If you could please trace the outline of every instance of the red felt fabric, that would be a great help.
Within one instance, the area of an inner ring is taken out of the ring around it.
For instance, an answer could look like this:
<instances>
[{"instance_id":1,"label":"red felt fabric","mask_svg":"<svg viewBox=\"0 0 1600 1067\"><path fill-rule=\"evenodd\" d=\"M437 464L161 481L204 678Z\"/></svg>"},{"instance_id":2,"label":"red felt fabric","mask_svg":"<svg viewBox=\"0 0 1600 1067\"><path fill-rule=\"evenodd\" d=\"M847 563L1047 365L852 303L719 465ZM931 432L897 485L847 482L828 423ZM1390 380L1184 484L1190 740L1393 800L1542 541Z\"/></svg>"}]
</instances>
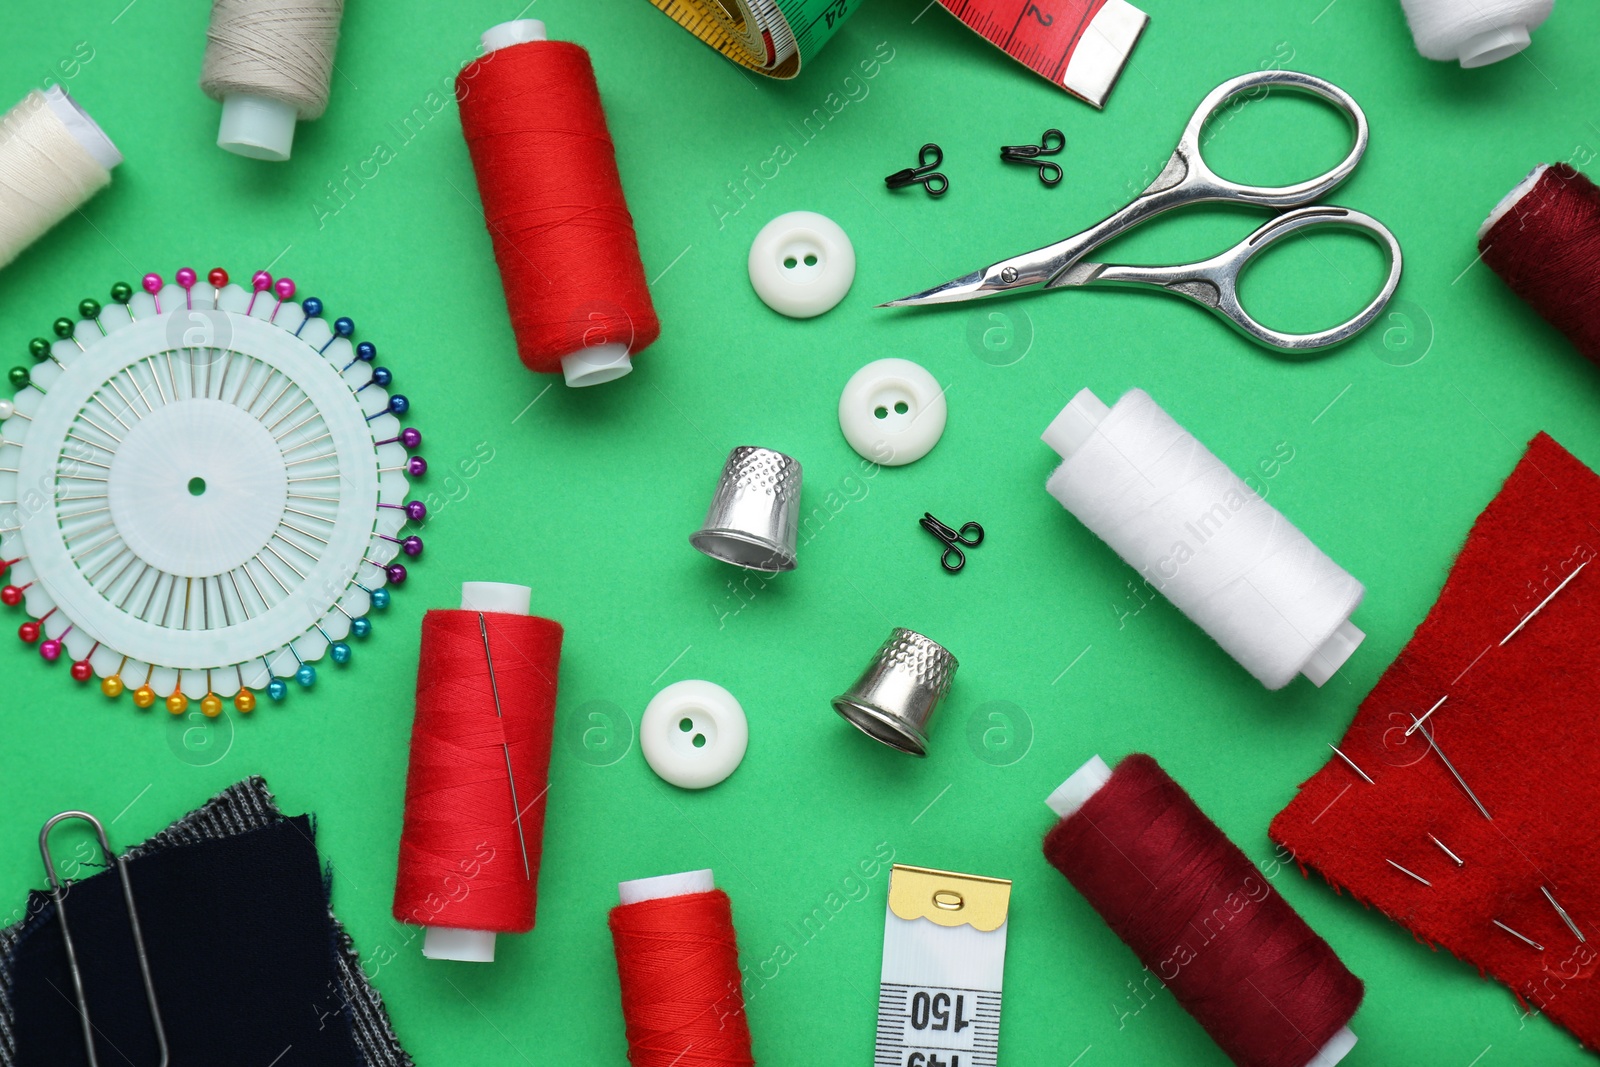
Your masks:
<instances>
[{"instance_id":1,"label":"red felt fabric","mask_svg":"<svg viewBox=\"0 0 1600 1067\"><path fill-rule=\"evenodd\" d=\"M1337 756L1301 786L1299 794L1273 821L1270 835L1327 878L1414 932L1507 984L1530 1010L1546 1012L1594 1050L1600 1042L1600 899L1600 778L1595 773L1600 735L1594 692L1600 664L1600 563L1585 567L1503 647L1500 641L1600 547L1600 478L1548 436L1540 434L1474 526L1434 607L1362 705L1339 747L1376 782L1367 784ZM1434 739L1493 818L1485 820L1420 733L1405 737L1405 728L1447 694L1448 699L1427 722ZM1580 944L1540 888L1547 887L1589 939ZM1536 950L1493 925L1495 918L1544 947ZM1428 888L1389 865L1390 859L1431 882ZM1433 834L1465 862L1460 868L1427 835Z\"/></svg>"}]
</instances>

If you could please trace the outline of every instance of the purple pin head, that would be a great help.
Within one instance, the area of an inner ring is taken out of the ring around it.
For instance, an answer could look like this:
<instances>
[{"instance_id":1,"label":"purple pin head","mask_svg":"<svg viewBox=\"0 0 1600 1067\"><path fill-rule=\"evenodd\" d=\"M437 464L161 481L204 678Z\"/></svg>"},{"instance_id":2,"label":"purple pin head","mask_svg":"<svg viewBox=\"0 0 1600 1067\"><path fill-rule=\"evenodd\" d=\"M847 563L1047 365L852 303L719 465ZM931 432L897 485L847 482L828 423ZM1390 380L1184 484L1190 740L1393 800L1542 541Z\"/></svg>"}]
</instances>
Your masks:
<instances>
[{"instance_id":1,"label":"purple pin head","mask_svg":"<svg viewBox=\"0 0 1600 1067\"><path fill-rule=\"evenodd\" d=\"M273 286L273 290L279 301L287 301L293 298L296 290L296 285L292 279L285 277L280 277Z\"/></svg>"},{"instance_id":2,"label":"purple pin head","mask_svg":"<svg viewBox=\"0 0 1600 1067\"><path fill-rule=\"evenodd\" d=\"M416 521L421 521L426 517L427 513L426 505L421 500L415 500L407 503L404 509L409 520Z\"/></svg>"},{"instance_id":3,"label":"purple pin head","mask_svg":"<svg viewBox=\"0 0 1600 1067\"><path fill-rule=\"evenodd\" d=\"M190 289L197 283L198 275L193 268L186 267L178 270L175 275L177 283L186 290ZM148 286L149 279L156 276L150 275L145 278Z\"/></svg>"},{"instance_id":4,"label":"purple pin head","mask_svg":"<svg viewBox=\"0 0 1600 1067\"><path fill-rule=\"evenodd\" d=\"M407 556L412 557L420 556L423 551L424 546L423 541L420 536L412 535L404 539L401 543L402 550Z\"/></svg>"},{"instance_id":5,"label":"purple pin head","mask_svg":"<svg viewBox=\"0 0 1600 1067\"><path fill-rule=\"evenodd\" d=\"M163 284L163 280L159 274L153 273L148 273L142 279L142 288L149 294L154 295L159 292ZM179 272L181 278L182 272Z\"/></svg>"},{"instance_id":6,"label":"purple pin head","mask_svg":"<svg viewBox=\"0 0 1600 1067\"><path fill-rule=\"evenodd\" d=\"M413 477L422 477L427 472L427 462L423 457L415 456L409 459L406 469L409 475Z\"/></svg>"},{"instance_id":7,"label":"purple pin head","mask_svg":"<svg viewBox=\"0 0 1600 1067\"><path fill-rule=\"evenodd\" d=\"M252 287L257 292L261 292L266 290L272 286L273 279L269 273L265 271L257 271L252 278Z\"/></svg>"},{"instance_id":8,"label":"purple pin head","mask_svg":"<svg viewBox=\"0 0 1600 1067\"><path fill-rule=\"evenodd\" d=\"M407 576L407 569L402 565L397 563L389 565L386 569L386 575L389 582L394 585L399 585L404 583Z\"/></svg>"},{"instance_id":9,"label":"purple pin head","mask_svg":"<svg viewBox=\"0 0 1600 1067\"><path fill-rule=\"evenodd\" d=\"M399 435L399 441L406 449L413 449L421 445L422 440L422 436L419 430L412 428L404 428Z\"/></svg>"}]
</instances>

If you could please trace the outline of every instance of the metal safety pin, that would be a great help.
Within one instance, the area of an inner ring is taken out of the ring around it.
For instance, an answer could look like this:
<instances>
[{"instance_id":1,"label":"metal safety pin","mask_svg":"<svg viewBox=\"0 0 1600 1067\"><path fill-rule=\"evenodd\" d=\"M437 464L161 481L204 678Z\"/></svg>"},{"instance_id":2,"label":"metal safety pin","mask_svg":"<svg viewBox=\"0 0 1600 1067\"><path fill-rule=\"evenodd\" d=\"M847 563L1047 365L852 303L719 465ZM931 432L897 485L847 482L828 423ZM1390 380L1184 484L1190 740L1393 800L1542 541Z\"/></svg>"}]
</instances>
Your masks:
<instances>
[{"instance_id":1,"label":"metal safety pin","mask_svg":"<svg viewBox=\"0 0 1600 1067\"><path fill-rule=\"evenodd\" d=\"M50 893L60 927L78 1007L89 1067L100 1067L95 1050L94 1028L91 1022L80 967L66 917L64 886L56 875L54 862L49 849L49 835L56 825L68 819L82 819L95 829L106 863L117 871L120 880L150 1015L160 1056L159 1067L168 1067L169 1052L125 858L114 854L102 824L90 813L73 810L55 815L42 826L39 839L40 851L50 885Z\"/></svg>"},{"instance_id":2,"label":"metal safety pin","mask_svg":"<svg viewBox=\"0 0 1600 1067\"><path fill-rule=\"evenodd\" d=\"M914 184L922 184L930 196L936 197L941 196L948 190L949 182L945 175L934 170L942 161L942 151L938 144L929 142L923 145L919 153L919 166L915 168L906 168L889 175L884 179L887 186L892 189L902 188Z\"/></svg>"},{"instance_id":3,"label":"metal safety pin","mask_svg":"<svg viewBox=\"0 0 1600 1067\"><path fill-rule=\"evenodd\" d=\"M1065 147L1065 136L1059 129L1050 128L1043 133L1040 145L1023 145L1001 146L1000 157L1003 162L1029 164L1037 167L1040 181L1047 186L1055 186L1061 182L1063 174L1061 167L1055 162L1037 158L1042 156L1059 154Z\"/></svg>"}]
</instances>

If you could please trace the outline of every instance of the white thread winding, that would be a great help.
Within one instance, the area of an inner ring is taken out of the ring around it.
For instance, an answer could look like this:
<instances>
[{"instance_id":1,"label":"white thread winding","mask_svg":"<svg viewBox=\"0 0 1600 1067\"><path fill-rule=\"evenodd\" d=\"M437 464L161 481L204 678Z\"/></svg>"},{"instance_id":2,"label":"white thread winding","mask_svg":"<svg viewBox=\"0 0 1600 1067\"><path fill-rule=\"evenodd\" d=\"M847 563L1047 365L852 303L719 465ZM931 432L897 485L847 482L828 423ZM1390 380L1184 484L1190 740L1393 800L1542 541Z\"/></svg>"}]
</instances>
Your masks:
<instances>
[{"instance_id":1,"label":"white thread winding","mask_svg":"<svg viewBox=\"0 0 1600 1067\"><path fill-rule=\"evenodd\" d=\"M1050 493L1269 689L1283 688L1300 672L1320 686L1344 662L1365 635L1347 621L1363 597L1364 587L1315 546L1309 539L1244 483L1141 390L1130 390L1110 410L1086 388L1063 410L1042 437L1065 459L1046 484Z\"/></svg>"},{"instance_id":2,"label":"white thread winding","mask_svg":"<svg viewBox=\"0 0 1600 1067\"><path fill-rule=\"evenodd\" d=\"M1522 51L1531 44L1531 31L1539 27L1552 13L1553 0L1401 0L1418 50L1426 58L1445 61L1458 61L1465 69L1489 65Z\"/></svg>"},{"instance_id":3,"label":"white thread winding","mask_svg":"<svg viewBox=\"0 0 1600 1067\"><path fill-rule=\"evenodd\" d=\"M247 157L281 161L289 159L296 121L317 119L326 110L344 0L214 0L200 84L206 94L224 104L218 146Z\"/></svg>"},{"instance_id":4,"label":"white thread winding","mask_svg":"<svg viewBox=\"0 0 1600 1067\"><path fill-rule=\"evenodd\" d=\"M110 182L110 171L123 159L112 143L59 85L44 92L31 92L0 120L0 268L12 261L18 254Z\"/></svg>"}]
</instances>

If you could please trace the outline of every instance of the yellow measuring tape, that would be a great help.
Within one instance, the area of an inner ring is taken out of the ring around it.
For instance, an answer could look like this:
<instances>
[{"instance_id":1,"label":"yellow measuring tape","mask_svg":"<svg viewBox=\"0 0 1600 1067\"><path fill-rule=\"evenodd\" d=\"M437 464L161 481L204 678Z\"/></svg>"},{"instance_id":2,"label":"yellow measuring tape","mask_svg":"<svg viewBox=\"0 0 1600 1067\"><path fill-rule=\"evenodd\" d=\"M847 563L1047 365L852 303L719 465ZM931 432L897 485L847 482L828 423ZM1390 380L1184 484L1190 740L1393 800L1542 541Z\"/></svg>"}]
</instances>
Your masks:
<instances>
[{"instance_id":1,"label":"yellow measuring tape","mask_svg":"<svg viewBox=\"0 0 1600 1067\"><path fill-rule=\"evenodd\" d=\"M795 77L806 60L815 55L845 20L860 4L862 0L649 0L654 5L703 42L750 70L775 78L788 79Z\"/></svg>"}]
</instances>

